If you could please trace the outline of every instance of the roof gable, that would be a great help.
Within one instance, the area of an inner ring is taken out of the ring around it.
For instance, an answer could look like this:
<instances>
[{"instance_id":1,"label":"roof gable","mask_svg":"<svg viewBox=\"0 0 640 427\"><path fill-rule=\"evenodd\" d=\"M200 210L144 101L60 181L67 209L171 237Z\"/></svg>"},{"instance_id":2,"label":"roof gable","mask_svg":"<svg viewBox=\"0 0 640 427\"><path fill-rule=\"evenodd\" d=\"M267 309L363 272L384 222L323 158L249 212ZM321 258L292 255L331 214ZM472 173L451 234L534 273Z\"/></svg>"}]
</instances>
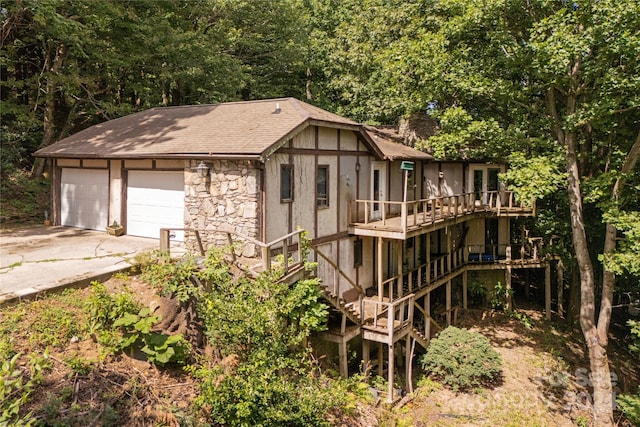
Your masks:
<instances>
[{"instance_id":1,"label":"roof gable","mask_svg":"<svg viewBox=\"0 0 640 427\"><path fill-rule=\"evenodd\" d=\"M273 151L308 125L314 124L359 130L360 126L355 122L292 98L191 106L154 108L95 125L68 137L36 152L37 157L84 157L119 158L152 157L190 157L197 156L262 158L268 152Z\"/></svg>"}]
</instances>

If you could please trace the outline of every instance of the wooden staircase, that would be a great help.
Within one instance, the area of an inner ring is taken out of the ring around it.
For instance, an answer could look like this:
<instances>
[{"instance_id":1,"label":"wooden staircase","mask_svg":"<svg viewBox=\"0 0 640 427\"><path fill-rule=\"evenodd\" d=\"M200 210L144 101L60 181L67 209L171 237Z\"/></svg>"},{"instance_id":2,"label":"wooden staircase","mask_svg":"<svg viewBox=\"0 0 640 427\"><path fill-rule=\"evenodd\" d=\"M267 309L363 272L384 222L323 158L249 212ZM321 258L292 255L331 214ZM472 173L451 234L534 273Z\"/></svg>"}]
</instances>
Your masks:
<instances>
[{"instance_id":1,"label":"wooden staircase","mask_svg":"<svg viewBox=\"0 0 640 427\"><path fill-rule=\"evenodd\" d=\"M322 287L322 294L325 299L335 308L348 318L349 320L357 325L361 325L360 307L358 301L350 302L345 301L345 300L332 292L325 287Z\"/></svg>"}]
</instances>

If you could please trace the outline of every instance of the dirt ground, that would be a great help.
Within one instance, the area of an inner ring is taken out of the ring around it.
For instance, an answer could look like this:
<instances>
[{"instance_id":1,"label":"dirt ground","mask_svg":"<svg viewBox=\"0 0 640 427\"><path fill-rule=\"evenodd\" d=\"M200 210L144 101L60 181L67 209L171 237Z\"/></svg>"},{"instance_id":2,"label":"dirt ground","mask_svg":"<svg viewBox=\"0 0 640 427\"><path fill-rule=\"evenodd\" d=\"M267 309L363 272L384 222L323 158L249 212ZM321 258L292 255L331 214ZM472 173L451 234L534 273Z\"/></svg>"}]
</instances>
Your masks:
<instances>
[{"instance_id":1,"label":"dirt ground","mask_svg":"<svg viewBox=\"0 0 640 427\"><path fill-rule=\"evenodd\" d=\"M485 335L503 358L503 376L494 388L467 393L454 393L434 382L417 380L420 387L394 407L372 406L367 411L367 422L372 425L423 426L560 426L589 425L589 409L588 364L581 335L557 322L546 322L538 308L519 309L520 319L489 311L470 311L463 315L458 326L467 327ZM199 389L193 378L178 367L158 369L154 365L126 354L101 358L99 345L86 333L50 347L51 369L29 399L25 409L31 410L42 425L96 426L101 425L198 425L197 413L192 409ZM45 350L37 335L43 305L52 312L73 312L77 322L86 321L78 308L89 294L90 288L72 291L68 297L42 299L0 309L0 330L11 334L12 345L16 352L27 353L36 349ZM617 392L633 392L639 384L639 368L622 345L618 346L614 336L610 348L611 363ZM144 306L156 306L162 302L150 286L134 276L113 278L106 283L111 292L118 293L126 286Z\"/></svg>"}]
</instances>

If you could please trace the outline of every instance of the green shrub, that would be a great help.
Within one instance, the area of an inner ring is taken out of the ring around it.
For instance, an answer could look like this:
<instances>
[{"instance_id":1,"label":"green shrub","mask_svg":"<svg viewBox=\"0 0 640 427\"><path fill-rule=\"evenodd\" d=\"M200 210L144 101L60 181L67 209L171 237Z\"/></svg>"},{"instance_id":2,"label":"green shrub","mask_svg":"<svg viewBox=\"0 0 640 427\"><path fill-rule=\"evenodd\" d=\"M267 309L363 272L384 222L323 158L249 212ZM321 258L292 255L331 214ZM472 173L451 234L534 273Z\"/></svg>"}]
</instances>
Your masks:
<instances>
[{"instance_id":1,"label":"green shrub","mask_svg":"<svg viewBox=\"0 0 640 427\"><path fill-rule=\"evenodd\" d=\"M639 386L637 394L633 395L633 394L620 395L616 400L616 402L619 408L630 421L635 425L640 425L640 388Z\"/></svg>"},{"instance_id":2,"label":"green shrub","mask_svg":"<svg viewBox=\"0 0 640 427\"><path fill-rule=\"evenodd\" d=\"M456 391L469 389L489 384L497 379L501 372L502 361L500 355L492 348L488 339L479 333L453 327L448 327L436 338L432 340L427 352L421 359L423 369L434 376L441 382Z\"/></svg>"}]
</instances>

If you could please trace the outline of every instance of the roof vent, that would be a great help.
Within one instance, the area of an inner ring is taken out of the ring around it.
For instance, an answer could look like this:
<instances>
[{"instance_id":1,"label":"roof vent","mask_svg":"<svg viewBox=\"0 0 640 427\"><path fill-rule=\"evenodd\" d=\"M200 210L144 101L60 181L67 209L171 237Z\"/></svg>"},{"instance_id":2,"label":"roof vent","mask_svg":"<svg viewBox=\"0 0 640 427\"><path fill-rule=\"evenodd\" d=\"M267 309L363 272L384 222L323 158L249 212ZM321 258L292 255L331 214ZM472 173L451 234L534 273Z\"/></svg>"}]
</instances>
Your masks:
<instances>
[{"instance_id":1,"label":"roof vent","mask_svg":"<svg viewBox=\"0 0 640 427\"><path fill-rule=\"evenodd\" d=\"M276 107L274 113L275 114L277 114L281 112L281 108L279 103L280 102L276 103Z\"/></svg>"}]
</instances>

